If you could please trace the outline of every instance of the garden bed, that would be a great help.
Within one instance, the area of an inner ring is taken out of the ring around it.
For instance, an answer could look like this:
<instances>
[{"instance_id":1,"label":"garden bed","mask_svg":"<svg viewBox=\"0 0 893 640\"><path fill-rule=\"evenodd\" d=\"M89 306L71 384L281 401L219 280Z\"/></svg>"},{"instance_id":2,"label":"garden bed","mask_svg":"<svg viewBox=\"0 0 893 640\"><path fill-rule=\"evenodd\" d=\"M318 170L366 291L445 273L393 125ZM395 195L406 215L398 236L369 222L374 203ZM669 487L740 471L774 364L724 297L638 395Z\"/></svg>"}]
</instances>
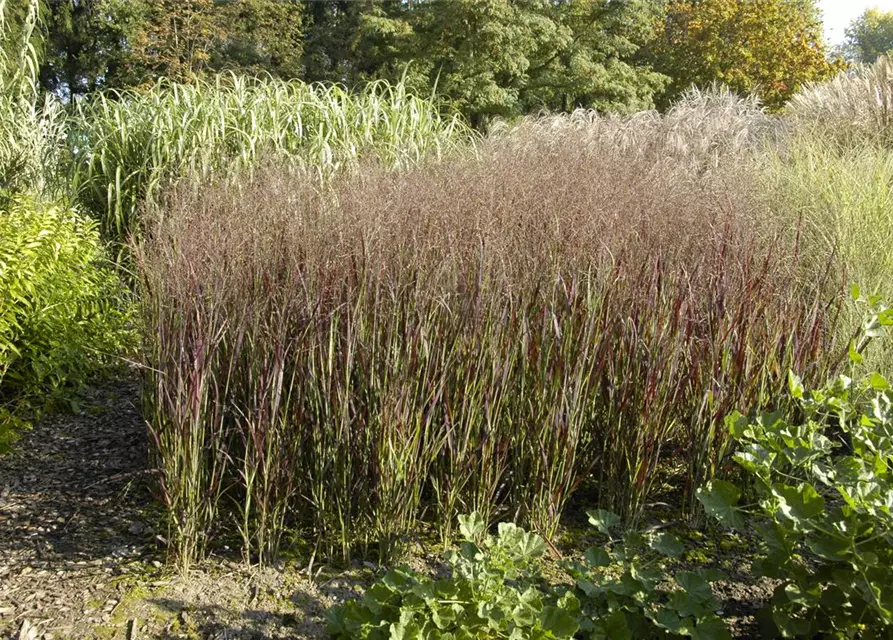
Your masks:
<instances>
[{"instance_id":1,"label":"garden bed","mask_svg":"<svg viewBox=\"0 0 893 640\"><path fill-rule=\"evenodd\" d=\"M73 415L57 415L37 422L14 453L0 459L0 638L325 638L324 611L332 605L357 596L383 571L374 564L357 560L348 570L297 558L263 569L245 567L238 553L219 549L184 577L168 567L158 507L151 496L144 423L138 411L138 382L131 378L98 386L87 394L80 411ZM696 532L685 535L690 550L681 564L721 567L731 578L714 586L737 638L754 636L753 614L771 593L770 585L756 582L748 571L754 548L745 539ZM438 571L440 554L436 546L416 541L406 562L419 571ZM586 530L571 518L557 540L557 550L567 555L586 543Z\"/></svg>"}]
</instances>

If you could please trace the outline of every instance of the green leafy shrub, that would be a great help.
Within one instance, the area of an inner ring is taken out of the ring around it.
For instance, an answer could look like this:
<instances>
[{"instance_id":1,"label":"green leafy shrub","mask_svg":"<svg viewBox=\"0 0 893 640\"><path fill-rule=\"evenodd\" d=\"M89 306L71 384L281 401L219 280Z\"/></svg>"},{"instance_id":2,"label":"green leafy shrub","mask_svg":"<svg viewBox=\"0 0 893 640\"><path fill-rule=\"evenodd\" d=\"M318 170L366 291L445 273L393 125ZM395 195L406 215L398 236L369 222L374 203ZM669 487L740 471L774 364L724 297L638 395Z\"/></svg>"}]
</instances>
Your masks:
<instances>
[{"instance_id":1,"label":"green leafy shrub","mask_svg":"<svg viewBox=\"0 0 893 640\"><path fill-rule=\"evenodd\" d=\"M700 568L694 571L679 571L671 579L666 566L666 558L681 556L685 549L681 542L670 533L653 531L643 532L628 531L619 536L620 517L603 510L589 511L589 521L609 539L605 546L588 548L580 561L567 564L567 569L575 584L574 601L580 605L581 629L591 638L658 638L672 636L719 639L730 637L724 622L715 613L721 607L713 594L710 583L725 577L719 570Z\"/></svg>"},{"instance_id":2,"label":"green leafy shrub","mask_svg":"<svg viewBox=\"0 0 893 640\"><path fill-rule=\"evenodd\" d=\"M81 383L129 341L128 317L123 290L115 273L104 266L104 256L97 231L93 223L67 208L18 197L0 212L0 412L0 443L10 444L13 425L22 423L14 417L25 406L39 409L62 398L62 392Z\"/></svg>"},{"instance_id":3,"label":"green leafy shrub","mask_svg":"<svg viewBox=\"0 0 893 640\"><path fill-rule=\"evenodd\" d=\"M478 514L459 517L464 542L446 558L451 571L448 577L433 579L408 569L391 570L361 597L328 611L329 631L335 638L383 639L404 638L464 638L560 639L565 638L661 638L674 636L718 639L731 637L715 611L720 607L712 592L709 581L723 577L716 571L679 572L668 587L663 558L681 555L685 548L669 533L628 533L619 538L612 537L621 518L602 509L590 513L590 522L609 538L606 546L589 548L581 560L562 564L567 578L556 584L543 578L542 559L547 547L542 538L507 522L499 525L497 536L487 534L485 520Z\"/></svg>"},{"instance_id":4,"label":"green leafy shrub","mask_svg":"<svg viewBox=\"0 0 893 640\"><path fill-rule=\"evenodd\" d=\"M726 418L727 428L739 447L734 459L753 481L754 502L740 505L743 489L718 479L699 492L699 499L710 514L730 527L743 528L752 520L764 542L765 556L753 564L757 574L780 580L771 602L771 621L783 637L889 637L893 631L893 413L893 390L886 378L875 372L857 381L842 375L821 388L809 390L791 373L790 394L798 403L798 410L792 414L762 413L751 418L735 413ZM859 362L868 340L881 335L893 322L893 311L870 299L873 311L865 325L862 340L851 347L851 360Z\"/></svg>"},{"instance_id":5,"label":"green leafy shrub","mask_svg":"<svg viewBox=\"0 0 893 640\"><path fill-rule=\"evenodd\" d=\"M498 536L486 535L484 519L478 514L460 518L460 529L465 539L458 550L446 555L452 570L451 576L435 580L408 569L393 569L368 590L360 601L350 601L329 611L329 632L336 638L366 639L389 638L571 638L578 626L574 616L558 604L547 591L541 575L541 560L546 548L543 539L508 523L500 524Z\"/></svg>"}]
</instances>

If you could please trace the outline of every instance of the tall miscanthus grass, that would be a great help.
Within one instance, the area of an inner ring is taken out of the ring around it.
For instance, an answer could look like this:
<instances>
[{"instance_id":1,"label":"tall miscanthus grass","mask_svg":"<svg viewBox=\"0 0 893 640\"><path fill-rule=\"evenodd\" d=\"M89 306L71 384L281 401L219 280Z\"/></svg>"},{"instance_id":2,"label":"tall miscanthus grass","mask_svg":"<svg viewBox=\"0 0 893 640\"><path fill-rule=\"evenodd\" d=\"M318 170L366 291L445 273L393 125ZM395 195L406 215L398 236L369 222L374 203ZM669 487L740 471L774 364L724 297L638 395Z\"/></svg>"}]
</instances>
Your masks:
<instances>
[{"instance_id":1,"label":"tall miscanthus grass","mask_svg":"<svg viewBox=\"0 0 893 640\"><path fill-rule=\"evenodd\" d=\"M39 43L40 5L39 0L29 0L12 7L7 0L0 0L0 193L8 195L17 192L46 195L59 191L58 177L63 173L61 169L66 132L64 111L53 95L43 96L39 92L38 76L40 61Z\"/></svg>"},{"instance_id":2,"label":"tall miscanthus grass","mask_svg":"<svg viewBox=\"0 0 893 640\"><path fill-rule=\"evenodd\" d=\"M404 167L430 154L438 155L468 141L471 133L459 118L442 116L432 102L409 94L401 84L372 83L356 94L339 86L289 82L268 78L255 79L228 74L187 85L162 81L148 89L102 93L79 103L71 123L72 181L83 202L100 220L107 238L121 243L139 228L139 212L145 203L153 203L163 189L181 177L207 179L254 167L267 157L327 175L360 159L373 157L387 166Z\"/></svg>"},{"instance_id":3,"label":"tall miscanthus grass","mask_svg":"<svg viewBox=\"0 0 893 640\"><path fill-rule=\"evenodd\" d=\"M562 136L570 135L570 130L589 140L596 139L630 152L662 153L701 171L713 170L724 164L740 161L743 156L766 147L779 140L783 132L778 118L765 112L756 97L741 97L720 84L703 89L690 89L665 113L645 111L629 115L616 115L581 109L568 114L526 118L517 123L499 122L491 132L492 137L514 136L528 128L538 132L547 130Z\"/></svg>"},{"instance_id":4,"label":"tall miscanthus grass","mask_svg":"<svg viewBox=\"0 0 893 640\"><path fill-rule=\"evenodd\" d=\"M456 514L476 509L491 519L516 518L551 536L573 495L621 512L631 523L640 518L660 481L688 493L721 469L727 452L721 417L732 407L775 406L792 368L818 380L836 363L835 325L842 284L832 262L804 262L796 225L778 225L746 162L684 162L666 128L656 125L643 134L636 120L606 120L584 127L576 115L568 121L529 121L480 145L474 154L433 161L395 173L371 166L321 182L307 171L263 170L251 178L177 187L156 211L137 250L146 325L146 402L172 530L182 560L198 557L206 541L240 532L248 558L275 557L286 530L294 529L327 554L344 557L363 550L389 555L426 522L448 539ZM645 137L643 145L617 142L631 136Z\"/></svg>"},{"instance_id":5,"label":"tall miscanthus grass","mask_svg":"<svg viewBox=\"0 0 893 640\"><path fill-rule=\"evenodd\" d=\"M806 86L792 97L784 112L784 117L791 129L816 139L830 140L848 147L870 144L888 147L893 143L893 57L881 56L874 64L856 64L830 81Z\"/></svg>"}]
</instances>

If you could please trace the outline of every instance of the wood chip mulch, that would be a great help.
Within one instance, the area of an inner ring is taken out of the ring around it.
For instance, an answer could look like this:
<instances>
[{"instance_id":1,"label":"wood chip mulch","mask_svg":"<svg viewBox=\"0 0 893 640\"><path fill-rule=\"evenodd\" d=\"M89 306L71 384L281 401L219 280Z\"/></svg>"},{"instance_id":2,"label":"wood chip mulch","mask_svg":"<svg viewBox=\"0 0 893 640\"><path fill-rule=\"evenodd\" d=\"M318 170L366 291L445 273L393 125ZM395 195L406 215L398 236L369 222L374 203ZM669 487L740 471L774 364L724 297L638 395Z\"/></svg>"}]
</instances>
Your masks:
<instances>
[{"instance_id":1,"label":"wood chip mulch","mask_svg":"<svg viewBox=\"0 0 893 640\"><path fill-rule=\"evenodd\" d=\"M138 383L131 379L104 384L89 392L77 415L54 415L40 420L23 437L14 452L0 458L0 638L52 638L91 637L90 628L111 618L127 587L129 574L143 573L163 559L149 513L155 508L148 487L146 430L138 409Z\"/></svg>"}]
</instances>

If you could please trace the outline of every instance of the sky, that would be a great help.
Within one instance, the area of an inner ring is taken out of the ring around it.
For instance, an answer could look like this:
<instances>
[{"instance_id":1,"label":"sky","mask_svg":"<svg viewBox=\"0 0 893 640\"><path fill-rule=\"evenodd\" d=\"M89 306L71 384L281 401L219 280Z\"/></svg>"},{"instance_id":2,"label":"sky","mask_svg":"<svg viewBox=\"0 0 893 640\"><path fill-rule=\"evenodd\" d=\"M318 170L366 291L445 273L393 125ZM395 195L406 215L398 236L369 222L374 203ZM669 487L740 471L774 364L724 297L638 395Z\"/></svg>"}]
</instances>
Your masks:
<instances>
[{"instance_id":1,"label":"sky","mask_svg":"<svg viewBox=\"0 0 893 640\"><path fill-rule=\"evenodd\" d=\"M825 34L829 43L833 45L839 44L843 41L845 28L852 20L860 15L868 8L876 7L886 11L893 11L893 0L819 0L819 5L822 10L825 24Z\"/></svg>"}]
</instances>

